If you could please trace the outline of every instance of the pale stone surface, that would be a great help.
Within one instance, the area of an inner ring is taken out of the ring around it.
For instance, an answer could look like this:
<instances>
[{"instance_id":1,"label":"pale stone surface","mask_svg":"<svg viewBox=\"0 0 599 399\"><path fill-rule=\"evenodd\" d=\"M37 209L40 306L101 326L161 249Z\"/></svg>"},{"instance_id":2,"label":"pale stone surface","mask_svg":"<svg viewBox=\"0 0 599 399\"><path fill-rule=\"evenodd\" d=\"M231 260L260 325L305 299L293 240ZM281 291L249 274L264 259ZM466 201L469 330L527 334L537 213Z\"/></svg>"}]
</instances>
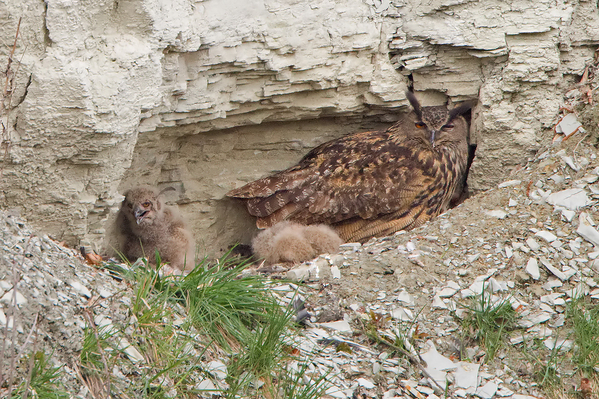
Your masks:
<instances>
[{"instance_id":1,"label":"pale stone surface","mask_svg":"<svg viewBox=\"0 0 599 399\"><path fill-rule=\"evenodd\" d=\"M539 145L540 132L554 125L564 86L572 84L592 59L599 37L599 16L596 2L541 0L535 2L454 0L398 1L325 0L312 4L282 0L232 0L225 6L218 0L142 0L89 2L81 0L9 0L0 4L0 39L3 44L13 43L18 17L23 17L16 57L21 61L8 115L1 116L8 130L2 137L0 207L15 208L33 224L58 239L100 246L126 188L139 183L177 187L168 197L169 202L180 204L202 249L208 253L225 249L232 240L248 241L254 232L251 221L235 203L222 199L225 191L270 172L293 164L312 147L331 138L393 121L398 111L408 108L403 94L409 78L425 104L444 102L444 92L455 101L479 99L473 114L473 141L479 146L470 176L470 189L488 188L504 180L510 168L525 160ZM4 65L9 46L0 49L0 64Z\"/></svg>"}]
</instances>

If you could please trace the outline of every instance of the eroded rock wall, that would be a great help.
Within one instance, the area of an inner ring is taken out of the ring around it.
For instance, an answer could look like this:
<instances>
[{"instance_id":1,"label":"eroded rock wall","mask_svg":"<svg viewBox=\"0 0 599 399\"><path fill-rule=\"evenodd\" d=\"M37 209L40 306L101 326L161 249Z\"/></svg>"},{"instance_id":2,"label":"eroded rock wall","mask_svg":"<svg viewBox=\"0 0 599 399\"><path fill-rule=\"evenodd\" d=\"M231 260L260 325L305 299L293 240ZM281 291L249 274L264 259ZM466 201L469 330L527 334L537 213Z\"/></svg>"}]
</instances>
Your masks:
<instances>
[{"instance_id":1,"label":"eroded rock wall","mask_svg":"<svg viewBox=\"0 0 599 399\"><path fill-rule=\"evenodd\" d=\"M479 145L469 184L475 189L489 188L539 147L541 133L552 126L565 91L592 61L599 39L599 17L596 1L507 1L327 0L315 2L279 0L203 0L45 0L6 0L0 3L1 43L13 42L18 18L23 16L16 56L22 62L16 72L15 87L4 121L0 207L16 208L36 226L69 243L101 244L125 188L138 183L177 187L167 198L182 207L204 252L223 249L234 239L248 240L254 232L242 210L222 198L226 190L275 170L290 166L314 145L346 133L389 124L407 105L403 92L410 83L426 103L475 99L472 140ZM3 47L0 54L5 61L9 48Z\"/></svg>"}]
</instances>

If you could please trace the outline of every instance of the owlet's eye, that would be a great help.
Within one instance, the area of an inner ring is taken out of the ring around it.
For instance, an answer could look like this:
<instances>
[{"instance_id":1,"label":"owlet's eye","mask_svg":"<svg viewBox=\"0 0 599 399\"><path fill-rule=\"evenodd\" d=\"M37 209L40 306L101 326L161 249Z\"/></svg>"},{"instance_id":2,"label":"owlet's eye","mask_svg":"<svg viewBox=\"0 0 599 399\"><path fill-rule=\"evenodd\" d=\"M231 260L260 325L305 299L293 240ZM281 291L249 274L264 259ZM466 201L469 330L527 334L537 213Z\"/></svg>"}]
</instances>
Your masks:
<instances>
[{"instance_id":1,"label":"owlet's eye","mask_svg":"<svg viewBox=\"0 0 599 399\"><path fill-rule=\"evenodd\" d=\"M449 123L445 125L444 124L444 128L449 129L451 129L455 127L455 125L451 123Z\"/></svg>"},{"instance_id":2,"label":"owlet's eye","mask_svg":"<svg viewBox=\"0 0 599 399\"><path fill-rule=\"evenodd\" d=\"M145 207L150 207L151 203L148 201L146 201L142 203L142 206Z\"/></svg>"},{"instance_id":3,"label":"owlet's eye","mask_svg":"<svg viewBox=\"0 0 599 399\"><path fill-rule=\"evenodd\" d=\"M421 129L427 127L425 126L427 125L422 122L416 122L415 125L417 128Z\"/></svg>"}]
</instances>

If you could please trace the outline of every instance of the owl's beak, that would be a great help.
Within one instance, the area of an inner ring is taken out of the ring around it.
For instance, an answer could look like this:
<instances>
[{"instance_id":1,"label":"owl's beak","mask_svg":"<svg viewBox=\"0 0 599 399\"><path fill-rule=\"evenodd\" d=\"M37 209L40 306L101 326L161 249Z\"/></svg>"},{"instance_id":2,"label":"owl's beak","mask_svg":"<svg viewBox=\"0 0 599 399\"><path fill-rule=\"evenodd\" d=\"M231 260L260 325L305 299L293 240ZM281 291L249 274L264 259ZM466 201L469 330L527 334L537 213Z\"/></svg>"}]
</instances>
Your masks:
<instances>
[{"instance_id":1,"label":"owl's beak","mask_svg":"<svg viewBox=\"0 0 599 399\"><path fill-rule=\"evenodd\" d=\"M144 217L148 212L147 210L141 209L137 209L134 213L134 215L136 219L137 224L138 224L142 221Z\"/></svg>"},{"instance_id":2,"label":"owl's beak","mask_svg":"<svg viewBox=\"0 0 599 399\"><path fill-rule=\"evenodd\" d=\"M435 147L435 140L436 130L431 130L431 132L430 141L432 146Z\"/></svg>"}]
</instances>

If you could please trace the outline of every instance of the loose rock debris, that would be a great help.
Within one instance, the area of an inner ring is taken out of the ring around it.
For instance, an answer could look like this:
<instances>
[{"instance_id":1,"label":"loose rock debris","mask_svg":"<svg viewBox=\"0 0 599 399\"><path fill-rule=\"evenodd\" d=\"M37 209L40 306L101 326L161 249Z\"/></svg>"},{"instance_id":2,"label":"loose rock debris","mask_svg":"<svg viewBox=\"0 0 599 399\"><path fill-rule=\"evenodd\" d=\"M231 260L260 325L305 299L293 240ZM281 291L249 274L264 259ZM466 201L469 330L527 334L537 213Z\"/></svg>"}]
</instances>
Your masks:
<instances>
[{"instance_id":1,"label":"loose rock debris","mask_svg":"<svg viewBox=\"0 0 599 399\"><path fill-rule=\"evenodd\" d=\"M327 398L441 398L446 391L454 397L530 399L544 395L532 376L530 360L516 354L518 349L537 338L548 351L557 347L561 354L575 346L572 340L562 334L565 306L573 298L599 299L599 287L594 277L599 269L599 227L596 222L599 193L599 162L596 149L583 143L576 150L552 148L544 152L496 188L472 198L420 228L360 244L344 243L338 254L324 255L280 275L305 282L304 286L272 279L272 291L284 306L291 303L298 294L305 299L304 319L308 325L290 345L313 357L305 376L314 379L327 372ZM126 318L127 284L81 262L75 250L66 249L48 237L34 235L21 219L0 211L2 227L0 249L0 326L15 324L22 344L37 314L42 315L37 331L57 364L64 364L61 378L77 397L89 395L78 379L73 362L81 348L85 320L82 313L94 299L119 298L94 307L94 323L102 327ZM462 339L460 321L467 313L469 300L487 292L493 305L507 300L519 315L520 330L506 336L506 347L500 350L494 360L486 363L482 345ZM198 380L197 389L226 389L226 357L204 362L209 375ZM18 264L21 272L16 299L20 316L15 322L7 312L13 286L12 269ZM377 343L364 332L367 325L374 326L381 340ZM131 350L124 352L134 362L143 362L141 353ZM407 356L398 353L390 343L403 341ZM124 371L114 368L115 377L126 380ZM124 336L120 346L130 348ZM567 378L571 370L560 370ZM289 369L300 369L299 363Z\"/></svg>"}]
</instances>

